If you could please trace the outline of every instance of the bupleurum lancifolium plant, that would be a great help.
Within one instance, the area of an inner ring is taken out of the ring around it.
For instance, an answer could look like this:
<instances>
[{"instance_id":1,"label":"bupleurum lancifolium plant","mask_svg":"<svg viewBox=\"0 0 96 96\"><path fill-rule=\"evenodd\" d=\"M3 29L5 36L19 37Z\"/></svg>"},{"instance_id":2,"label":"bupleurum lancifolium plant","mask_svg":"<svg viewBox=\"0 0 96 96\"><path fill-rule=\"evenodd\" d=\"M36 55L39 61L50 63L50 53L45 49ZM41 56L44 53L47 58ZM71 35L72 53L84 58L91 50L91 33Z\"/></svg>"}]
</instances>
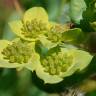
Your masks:
<instances>
[{"instance_id":1,"label":"bupleurum lancifolium plant","mask_svg":"<svg viewBox=\"0 0 96 96\"><path fill-rule=\"evenodd\" d=\"M89 64L91 61L93 56L89 53L73 46L74 45L69 45L69 43L67 45L67 42L71 42L78 40L79 37L82 30L78 28L69 29L71 28L66 24L59 24L55 22L52 22L48 20L48 16L46 12L43 8L39 7L34 7L32 8L31 8L24 13L24 15L21 20L17 20L15 21L9 22L9 24L12 30L17 36L17 38L11 41L4 40L0 40L0 67L7 68L18 68L23 69L21 68L26 68L33 72L34 71L39 78L44 81L45 85L46 83L51 84L55 84L60 82L64 80L65 77L69 77L77 71L80 72L86 68Z\"/></svg>"}]
</instances>

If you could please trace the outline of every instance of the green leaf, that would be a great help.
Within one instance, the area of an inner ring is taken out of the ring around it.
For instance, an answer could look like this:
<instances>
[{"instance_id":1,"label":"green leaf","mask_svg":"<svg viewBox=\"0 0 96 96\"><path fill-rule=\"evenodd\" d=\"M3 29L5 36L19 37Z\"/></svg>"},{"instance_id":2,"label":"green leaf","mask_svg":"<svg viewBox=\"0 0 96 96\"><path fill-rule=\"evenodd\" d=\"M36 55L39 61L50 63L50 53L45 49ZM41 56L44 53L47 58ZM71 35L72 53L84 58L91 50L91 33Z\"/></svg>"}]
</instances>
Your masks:
<instances>
[{"instance_id":1,"label":"green leaf","mask_svg":"<svg viewBox=\"0 0 96 96\"><path fill-rule=\"evenodd\" d=\"M63 38L62 38L64 42L73 43L77 43L77 44L82 42L84 39L84 35L81 29L77 28L73 28L75 29L70 29L67 31L63 33Z\"/></svg>"},{"instance_id":2,"label":"green leaf","mask_svg":"<svg viewBox=\"0 0 96 96\"><path fill-rule=\"evenodd\" d=\"M86 5L84 1L85 0L71 0L70 5L70 16L73 21L78 24L79 24L81 19L82 19L82 15L83 11L87 10L86 9Z\"/></svg>"},{"instance_id":3,"label":"green leaf","mask_svg":"<svg viewBox=\"0 0 96 96\"><path fill-rule=\"evenodd\" d=\"M81 21L79 26L83 29L81 30L84 30L86 32L94 32L95 31L94 28L89 24L91 23L95 21L96 21L96 5L95 7L96 3L96 0L83 0L85 1L87 6L86 11L84 11L82 15L83 15L83 17Z\"/></svg>"},{"instance_id":4,"label":"green leaf","mask_svg":"<svg viewBox=\"0 0 96 96\"><path fill-rule=\"evenodd\" d=\"M91 23L90 23L92 28L95 30L96 33L96 21Z\"/></svg>"},{"instance_id":5,"label":"green leaf","mask_svg":"<svg viewBox=\"0 0 96 96\"><path fill-rule=\"evenodd\" d=\"M96 21L96 8L95 3L96 5L96 0L85 0L87 7L86 11L83 13L83 18L89 22L90 21L91 22Z\"/></svg>"}]
</instances>

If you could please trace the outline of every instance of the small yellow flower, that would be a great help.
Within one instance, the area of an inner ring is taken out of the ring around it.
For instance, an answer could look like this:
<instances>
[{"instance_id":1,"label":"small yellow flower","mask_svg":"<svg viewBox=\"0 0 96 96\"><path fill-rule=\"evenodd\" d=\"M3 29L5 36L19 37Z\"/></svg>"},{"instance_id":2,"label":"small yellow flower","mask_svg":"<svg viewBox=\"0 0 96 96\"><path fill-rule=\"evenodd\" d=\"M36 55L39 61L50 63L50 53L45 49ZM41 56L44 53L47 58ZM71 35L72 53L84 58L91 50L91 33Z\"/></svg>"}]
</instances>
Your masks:
<instances>
[{"instance_id":1,"label":"small yellow flower","mask_svg":"<svg viewBox=\"0 0 96 96\"><path fill-rule=\"evenodd\" d=\"M45 82L43 83L53 84L61 82L63 80L65 79L63 78L70 76L75 72L78 70L79 71L81 71L88 66L88 65L91 61L93 56L92 56L87 52L73 48L61 48L58 50L57 51L53 48L54 49L50 49L46 54L47 55L42 56L41 54L40 59L40 60L37 65L37 69L36 67L33 71L35 71L37 76Z\"/></svg>"},{"instance_id":2,"label":"small yellow flower","mask_svg":"<svg viewBox=\"0 0 96 96\"><path fill-rule=\"evenodd\" d=\"M24 41L18 38L16 38L16 39L10 42L11 41L4 40L0 40L0 67L5 68L16 68L21 67L21 68L30 66L30 69L32 66L34 70L35 69L34 65L38 62L37 59L38 61L39 56L35 51L35 43L31 42L33 43L30 43L26 41ZM34 62L35 64L33 64Z\"/></svg>"},{"instance_id":3,"label":"small yellow flower","mask_svg":"<svg viewBox=\"0 0 96 96\"><path fill-rule=\"evenodd\" d=\"M46 33L48 30L49 32L50 26L50 25L48 21L48 16L46 12L43 8L39 7L34 7L30 9L25 12L23 18L20 20L13 21L9 23L10 26L12 30L16 35L25 40L32 41L38 40L39 36Z\"/></svg>"}]
</instances>

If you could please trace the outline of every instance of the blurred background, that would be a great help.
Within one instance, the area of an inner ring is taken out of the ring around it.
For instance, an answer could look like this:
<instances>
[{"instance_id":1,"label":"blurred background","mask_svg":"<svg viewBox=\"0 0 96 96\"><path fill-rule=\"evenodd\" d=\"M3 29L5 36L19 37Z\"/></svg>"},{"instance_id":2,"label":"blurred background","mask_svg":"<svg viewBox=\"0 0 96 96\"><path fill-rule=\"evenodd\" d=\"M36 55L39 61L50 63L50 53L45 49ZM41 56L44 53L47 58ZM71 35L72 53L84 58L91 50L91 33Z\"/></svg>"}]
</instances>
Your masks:
<instances>
[{"instance_id":1,"label":"blurred background","mask_svg":"<svg viewBox=\"0 0 96 96\"><path fill-rule=\"evenodd\" d=\"M72 19L70 15L70 0L0 0L0 39L5 39L10 40L14 39L15 35L15 34L12 33L11 30L8 25L8 22L16 19L16 20L20 18L21 14L21 13L30 8L36 6L42 6L47 11L49 16L49 20L58 22L64 24L64 23L68 23L72 22ZM23 70L18 72L17 73L15 69L0 69L0 96L60 96L57 94L50 94L43 91L37 88L32 82L32 73L30 71L26 70ZM94 33L95 34L91 34L88 40L89 43L85 46L89 46L90 47L90 51L96 52L96 34ZM96 91L94 90L91 91L93 92L89 92L85 95L88 96L96 96Z\"/></svg>"}]
</instances>

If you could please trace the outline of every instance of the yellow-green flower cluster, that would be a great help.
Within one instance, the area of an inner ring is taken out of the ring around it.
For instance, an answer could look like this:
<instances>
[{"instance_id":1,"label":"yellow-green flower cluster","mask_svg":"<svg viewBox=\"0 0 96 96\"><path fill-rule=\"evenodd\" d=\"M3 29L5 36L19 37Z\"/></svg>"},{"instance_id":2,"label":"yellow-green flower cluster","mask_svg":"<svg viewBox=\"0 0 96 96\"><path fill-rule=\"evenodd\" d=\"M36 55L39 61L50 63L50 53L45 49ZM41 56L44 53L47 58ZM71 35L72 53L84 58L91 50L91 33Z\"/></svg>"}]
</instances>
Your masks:
<instances>
[{"instance_id":1,"label":"yellow-green flower cluster","mask_svg":"<svg viewBox=\"0 0 96 96\"><path fill-rule=\"evenodd\" d=\"M7 68L16 68L20 67L22 70L22 68L26 68L32 71L32 72L35 71L37 76L45 82L43 83L49 83L51 84L61 82L65 77L70 76L76 71L79 69L80 71L87 67L90 62L92 58L92 57L89 53L78 49L73 47L70 48L66 47L68 46L64 47L59 46L59 44L60 43L64 40L65 40L62 35L66 35L67 34L63 34L67 32L71 36L74 32L74 29L72 30L69 32L68 31L70 26L58 24L50 22L49 22L47 13L46 12L43 8L39 7L34 7L25 12L25 13L22 19L20 20L10 22L9 24L14 33L19 37L14 40L11 41L3 40L0 41L0 67ZM40 53L36 51L36 44L39 39L40 43L40 47L44 47L40 49L42 49L46 50L46 54L42 54L45 52L43 52ZM69 39L68 35L67 36L64 36ZM60 50L56 50L58 49L58 45ZM77 32L79 35L80 29L79 32ZM72 31L72 33L71 35L71 31ZM75 37L74 34L73 37Z\"/></svg>"}]
</instances>

